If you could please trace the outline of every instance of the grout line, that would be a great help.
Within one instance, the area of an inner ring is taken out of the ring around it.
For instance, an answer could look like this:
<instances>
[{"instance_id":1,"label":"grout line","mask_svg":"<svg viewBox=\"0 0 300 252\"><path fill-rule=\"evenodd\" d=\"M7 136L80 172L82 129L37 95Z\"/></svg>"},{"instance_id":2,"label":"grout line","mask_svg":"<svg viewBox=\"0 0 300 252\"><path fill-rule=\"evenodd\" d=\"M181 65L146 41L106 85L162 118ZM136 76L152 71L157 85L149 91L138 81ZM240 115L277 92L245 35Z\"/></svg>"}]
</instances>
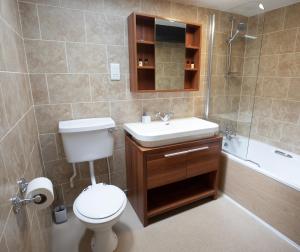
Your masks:
<instances>
[{"instance_id":1,"label":"grout line","mask_svg":"<svg viewBox=\"0 0 300 252\"><path fill-rule=\"evenodd\" d=\"M35 4L37 16L38 22L39 35L41 40L42 40L42 34L41 30L40 19L39 15L38 6Z\"/></svg>"},{"instance_id":2,"label":"grout line","mask_svg":"<svg viewBox=\"0 0 300 252\"><path fill-rule=\"evenodd\" d=\"M51 103L50 94L49 89L48 78L47 74L44 74L44 76L46 84L47 92L48 100L49 106ZM36 103L35 106L37 105Z\"/></svg>"},{"instance_id":3,"label":"grout line","mask_svg":"<svg viewBox=\"0 0 300 252\"><path fill-rule=\"evenodd\" d=\"M67 69L68 74L70 71L68 59L67 50L67 42L66 41L64 42L65 54L66 63Z\"/></svg>"}]
</instances>

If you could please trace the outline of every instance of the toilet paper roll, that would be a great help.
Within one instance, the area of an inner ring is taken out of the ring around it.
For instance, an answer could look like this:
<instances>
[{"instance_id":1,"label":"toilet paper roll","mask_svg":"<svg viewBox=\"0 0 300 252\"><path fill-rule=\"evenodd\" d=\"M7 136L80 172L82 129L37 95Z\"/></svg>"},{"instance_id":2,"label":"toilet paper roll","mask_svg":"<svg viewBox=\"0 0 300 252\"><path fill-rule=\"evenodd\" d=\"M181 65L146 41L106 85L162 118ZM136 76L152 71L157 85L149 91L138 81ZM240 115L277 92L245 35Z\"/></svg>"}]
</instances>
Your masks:
<instances>
[{"instance_id":1,"label":"toilet paper roll","mask_svg":"<svg viewBox=\"0 0 300 252\"><path fill-rule=\"evenodd\" d=\"M51 205L54 200L53 185L51 181L47 178L43 177L39 177L34 179L28 184L25 197L29 199L36 197L34 196L40 195L41 197L41 201L39 202L33 202L31 205L35 207L37 209L43 209Z\"/></svg>"}]
</instances>

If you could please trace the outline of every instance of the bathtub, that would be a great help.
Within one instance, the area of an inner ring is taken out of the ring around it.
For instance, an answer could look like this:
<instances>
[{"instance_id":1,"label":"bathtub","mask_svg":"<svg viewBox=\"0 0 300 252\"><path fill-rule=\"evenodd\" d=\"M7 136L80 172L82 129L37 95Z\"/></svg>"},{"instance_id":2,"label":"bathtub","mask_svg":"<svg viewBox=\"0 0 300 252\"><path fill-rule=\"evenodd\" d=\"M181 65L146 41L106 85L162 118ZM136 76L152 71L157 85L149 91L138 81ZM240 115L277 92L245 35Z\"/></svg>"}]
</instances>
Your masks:
<instances>
[{"instance_id":1,"label":"bathtub","mask_svg":"<svg viewBox=\"0 0 300 252\"><path fill-rule=\"evenodd\" d=\"M249 146L247 151L248 139L241 136L237 136L230 140L226 139L223 140L222 162L220 176L220 190L236 202L273 227L289 240L295 243L299 250L300 240L300 156L252 139L249 140ZM276 155L275 151L283 152ZM291 156L283 156L282 153ZM243 157L243 159L238 157L239 156Z\"/></svg>"},{"instance_id":2,"label":"bathtub","mask_svg":"<svg viewBox=\"0 0 300 252\"><path fill-rule=\"evenodd\" d=\"M275 180L295 189L295 190L300 191L300 156L298 155L281 149L258 141L241 136L235 136L231 140L223 139L223 150L228 156L236 161L241 163L248 167L257 171L265 175L270 177ZM249 142L248 149L247 148L248 140Z\"/></svg>"}]
</instances>

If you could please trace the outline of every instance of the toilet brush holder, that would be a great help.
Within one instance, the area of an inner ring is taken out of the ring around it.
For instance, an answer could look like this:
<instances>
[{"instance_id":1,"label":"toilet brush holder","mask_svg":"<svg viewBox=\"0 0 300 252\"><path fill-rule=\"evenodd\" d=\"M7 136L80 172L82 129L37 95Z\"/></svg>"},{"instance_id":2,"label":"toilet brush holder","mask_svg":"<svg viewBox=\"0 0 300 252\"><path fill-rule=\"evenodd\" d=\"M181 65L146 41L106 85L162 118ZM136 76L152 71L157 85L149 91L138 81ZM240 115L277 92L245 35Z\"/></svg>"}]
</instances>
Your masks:
<instances>
[{"instance_id":1,"label":"toilet brush holder","mask_svg":"<svg viewBox=\"0 0 300 252\"><path fill-rule=\"evenodd\" d=\"M54 211L54 220L56 224L59 224L63 223L67 221L67 210L65 206L63 205L58 205L60 206L55 207L53 213Z\"/></svg>"}]
</instances>

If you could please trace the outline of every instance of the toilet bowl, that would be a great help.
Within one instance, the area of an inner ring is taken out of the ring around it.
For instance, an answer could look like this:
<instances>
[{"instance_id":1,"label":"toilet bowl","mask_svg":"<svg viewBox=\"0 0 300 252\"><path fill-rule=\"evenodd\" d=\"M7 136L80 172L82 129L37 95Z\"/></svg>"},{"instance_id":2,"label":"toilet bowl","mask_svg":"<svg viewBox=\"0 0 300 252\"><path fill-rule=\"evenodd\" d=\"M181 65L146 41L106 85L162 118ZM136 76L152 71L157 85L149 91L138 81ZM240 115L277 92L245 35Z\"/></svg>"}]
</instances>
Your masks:
<instances>
[{"instance_id":1,"label":"toilet bowl","mask_svg":"<svg viewBox=\"0 0 300 252\"><path fill-rule=\"evenodd\" d=\"M76 199L73 205L73 210L77 218L88 228L94 231L94 237L91 244L93 252L112 252L117 248L118 238L112 229L113 225L117 223L125 208L127 203L127 199L125 193L116 186L99 183L101 184L92 185L83 190L83 191Z\"/></svg>"}]
</instances>

